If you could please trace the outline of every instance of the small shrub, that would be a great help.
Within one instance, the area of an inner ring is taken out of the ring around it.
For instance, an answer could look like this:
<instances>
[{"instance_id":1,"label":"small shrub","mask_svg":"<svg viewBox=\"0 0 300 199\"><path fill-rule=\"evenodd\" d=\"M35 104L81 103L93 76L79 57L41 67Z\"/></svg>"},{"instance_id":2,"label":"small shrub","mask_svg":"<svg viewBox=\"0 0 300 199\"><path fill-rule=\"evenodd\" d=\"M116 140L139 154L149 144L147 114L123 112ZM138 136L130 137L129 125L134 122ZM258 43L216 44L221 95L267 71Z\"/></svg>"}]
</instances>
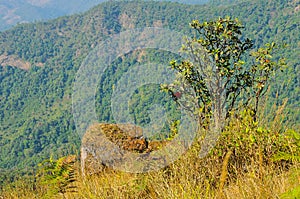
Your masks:
<instances>
[{"instance_id":1,"label":"small shrub","mask_svg":"<svg viewBox=\"0 0 300 199\"><path fill-rule=\"evenodd\" d=\"M263 175L264 167L272 167L276 170L288 167L294 163L299 162L300 152L300 135L293 130L289 130L283 133L277 132L273 132L267 129L260 127L253 119L251 111L245 109L239 117L232 118L229 124L221 134L216 146L210 153L208 158L213 159L216 164L222 165L222 161L224 160L226 154L231 150L232 154L228 163L228 171L233 179L239 174L244 172L248 173L252 172L258 176Z\"/></svg>"},{"instance_id":2,"label":"small shrub","mask_svg":"<svg viewBox=\"0 0 300 199\"><path fill-rule=\"evenodd\" d=\"M44 185L48 192L44 195L47 196L53 196L57 194L62 194L64 198L64 194L68 192L74 192L76 187L72 185L76 180L75 176L74 165L76 158L76 156L72 155L70 156L62 157L57 160L53 160L51 156L50 159L46 160L39 164L38 178L41 185Z\"/></svg>"}]
</instances>

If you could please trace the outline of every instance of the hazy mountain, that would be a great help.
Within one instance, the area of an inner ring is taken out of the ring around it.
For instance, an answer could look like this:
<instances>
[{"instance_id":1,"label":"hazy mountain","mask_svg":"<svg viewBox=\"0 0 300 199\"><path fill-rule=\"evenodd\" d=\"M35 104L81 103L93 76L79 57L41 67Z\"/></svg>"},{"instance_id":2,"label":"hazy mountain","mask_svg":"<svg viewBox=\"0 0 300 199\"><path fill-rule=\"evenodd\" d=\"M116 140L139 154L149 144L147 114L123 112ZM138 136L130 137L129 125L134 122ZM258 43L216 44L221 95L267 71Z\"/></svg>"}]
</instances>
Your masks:
<instances>
[{"instance_id":1,"label":"hazy mountain","mask_svg":"<svg viewBox=\"0 0 300 199\"><path fill-rule=\"evenodd\" d=\"M37 21L55 18L61 16L85 11L90 8L102 2L109 1L107 0L71 0L73 1L65 0L0 0L0 31L7 29L18 23L21 23ZM207 0L169 0L171 1L185 3L195 4L199 4L207 2Z\"/></svg>"},{"instance_id":2,"label":"hazy mountain","mask_svg":"<svg viewBox=\"0 0 300 199\"><path fill-rule=\"evenodd\" d=\"M61 1L55 0L8 0L10 1L4 0L0 0L0 30L4 30L18 23L32 22L38 20L54 18L56 17L74 13L77 12L84 11L93 6L105 0L74 0L70 1L62 0Z\"/></svg>"}]
</instances>

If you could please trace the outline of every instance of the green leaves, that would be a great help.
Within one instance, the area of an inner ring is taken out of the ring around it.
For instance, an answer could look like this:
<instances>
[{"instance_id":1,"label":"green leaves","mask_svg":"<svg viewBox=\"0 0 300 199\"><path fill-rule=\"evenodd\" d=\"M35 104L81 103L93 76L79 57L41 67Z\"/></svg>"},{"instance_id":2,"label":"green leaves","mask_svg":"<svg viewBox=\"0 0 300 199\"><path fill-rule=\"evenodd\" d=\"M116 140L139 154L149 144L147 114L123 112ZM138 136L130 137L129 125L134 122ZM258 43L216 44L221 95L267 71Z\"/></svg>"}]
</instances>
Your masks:
<instances>
[{"instance_id":1,"label":"green leaves","mask_svg":"<svg viewBox=\"0 0 300 199\"><path fill-rule=\"evenodd\" d=\"M248 109L232 116L231 120L221 134L221 135L215 148L211 152L211 157L219 157L221 161L229 150L233 152L229 162L228 168L232 178L233 177L239 175L242 170L249 172L248 168L257 168L252 171L257 175L262 175L262 168L267 168L267 166L275 170L272 171L280 171L284 168L290 168L291 165L297 165L300 160L300 136L299 131L297 132L293 130L287 130L279 133L261 126L259 123L253 120L253 111Z\"/></svg>"},{"instance_id":2,"label":"green leaves","mask_svg":"<svg viewBox=\"0 0 300 199\"><path fill-rule=\"evenodd\" d=\"M53 160L52 156L50 159L44 161L38 165L39 169L37 177L38 177L41 184L46 186L48 187L48 191L47 195L54 195L58 193L74 192L76 187L71 184L76 181L75 176L74 168L74 164L76 159L76 156L72 155L70 156L62 157L57 160Z\"/></svg>"},{"instance_id":3,"label":"green leaves","mask_svg":"<svg viewBox=\"0 0 300 199\"><path fill-rule=\"evenodd\" d=\"M251 52L251 56L254 58L256 63L251 66L250 68L251 74L253 77L253 87L255 94L257 98L262 96L265 89L266 91L268 87L267 85L270 78L277 70L281 70L282 71L284 67L286 67L285 59L283 58L278 59L280 60L274 60L273 55L274 51L280 48L278 45L273 42L272 43L268 43L264 45L266 46L260 48L255 51Z\"/></svg>"},{"instance_id":4,"label":"green leaves","mask_svg":"<svg viewBox=\"0 0 300 199\"><path fill-rule=\"evenodd\" d=\"M224 18L219 18L215 20L201 23L197 20L193 20L190 25L196 32L196 37L187 40L182 50L192 58L179 63L175 61L171 61L171 67L178 72L178 78L177 83L181 81L183 85L190 85L195 93L196 102L195 106L202 110L200 118L210 118L212 110L217 112L219 116L225 114L227 118L232 110L240 109L239 104L242 99L244 107L254 107L254 113L253 117L256 118L260 98L264 95L268 87L268 82L272 74L285 65L284 59L274 60L273 55L273 50L279 47L274 43L266 44L264 48L260 48L252 52L250 58L255 58L255 64L251 65L243 60L251 60L246 57L247 53L253 46L253 42L248 38L243 38L242 34L243 26L237 18L226 17ZM174 88L169 87L170 94Z\"/></svg>"},{"instance_id":5,"label":"green leaves","mask_svg":"<svg viewBox=\"0 0 300 199\"><path fill-rule=\"evenodd\" d=\"M279 150L273 157L273 161L277 162L281 161L285 161L300 162L300 133L293 130L287 130L282 136L281 134L281 139L282 143L284 143L279 149Z\"/></svg>"}]
</instances>

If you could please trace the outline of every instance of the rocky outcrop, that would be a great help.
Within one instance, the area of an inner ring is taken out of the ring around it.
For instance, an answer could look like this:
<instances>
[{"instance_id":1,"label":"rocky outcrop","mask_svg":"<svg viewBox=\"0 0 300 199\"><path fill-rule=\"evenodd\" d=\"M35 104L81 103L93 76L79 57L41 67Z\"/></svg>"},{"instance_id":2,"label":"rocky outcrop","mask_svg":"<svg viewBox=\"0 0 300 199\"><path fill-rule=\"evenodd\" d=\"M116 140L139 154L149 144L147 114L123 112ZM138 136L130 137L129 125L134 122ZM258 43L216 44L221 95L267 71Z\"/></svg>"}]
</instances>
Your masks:
<instances>
[{"instance_id":1,"label":"rocky outcrop","mask_svg":"<svg viewBox=\"0 0 300 199\"><path fill-rule=\"evenodd\" d=\"M26 61L21 59L15 55L8 55L2 54L4 55L0 55L0 65L3 66L10 66L15 67L26 70L30 69L31 65L30 63ZM41 67L45 65L42 63L36 63L35 66L38 66Z\"/></svg>"},{"instance_id":2,"label":"rocky outcrop","mask_svg":"<svg viewBox=\"0 0 300 199\"><path fill-rule=\"evenodd\" d=\"M23 60L22 60L16 56L12 55L0 55L0 65L5 66L11 66L16 67L27 70L29 69L31 65L30 63Z\"/></svg>"},{"instance_id":3,"label":"rocky outcrop","mask_svg":"<svg viewBox=\"0 0 300 199\"><path fill-rule=\"evenodd\" d=\"M84 136L82 140L81 153L81 167L83 175L88 174L88 175L101 172L104 168L108 167L112 167L122 161L129 157L132 153L143 154L146 156L152 151L156 150L167 144L167 141L154 141L148 142L142 135L142 129L133 125L129 124L105 124L96 124L90 127Z\"/></svg>"}]
</instances>

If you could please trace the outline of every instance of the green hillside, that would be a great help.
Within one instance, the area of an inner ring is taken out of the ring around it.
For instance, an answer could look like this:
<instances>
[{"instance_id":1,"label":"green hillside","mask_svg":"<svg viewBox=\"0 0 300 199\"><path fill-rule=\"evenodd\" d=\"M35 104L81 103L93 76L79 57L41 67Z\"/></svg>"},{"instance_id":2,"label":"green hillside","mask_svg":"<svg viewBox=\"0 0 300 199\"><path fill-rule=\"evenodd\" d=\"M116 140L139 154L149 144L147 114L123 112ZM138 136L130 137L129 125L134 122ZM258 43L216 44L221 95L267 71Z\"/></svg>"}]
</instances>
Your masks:
<instances>
[{"instance_id":1,"label":"green hillside","mask_svg":"<svg viewBox=\"0 0 300 199\"><path fill-rule=\"evenodd\" d=\"M35 165L52 154L56 157L78 152L80 144L80 139L76 132L72 114L72 88L76 73L84 59L94 47L112 34L134 28L158 26L188 34L190 33L189 23L194 19L207 20L222 16L238 17L245 26L246 36L253 39L256 47L271 41L287 43L289 47L279 52L287 58L288 68L283 72L277 74L269 94L268 108L275 103L279 105L288 97L288 103L286 110L286 124L297 128L300 122L300 85L299 48L300 44L299 25L299 2L291 0L278 0L270 1L257 0L217 6L211 5L186 5L177 3L132 1L128 2L105 2L83 14L60 18L46 22L19 25L9 30L0 33L0 85L0 148L0 174L10 173L12 177L16 171L30 172ZM99 121L112 121L110 110L108 105L111 93L103 91L112 87L117 78L123 73L125 69L117 72L113 71L110 78L99 88L97 110ZM172 56L166 55L154 56L155 52L149 51L147 60L163 61L167 66ZM118 63L124 68L139 62L134 55L129 55Z\"/></svg>"},{"instance_id":2,"label":"green hillside","mask_svg":"<svg viewBox=\"0 0 300 199\"><path fill-rule=\"evenodd\" d=\"M6 30L20 23L28 23L38 21L43 21L56 18L61 16L73 14L86 11L92 7L109 0L72 0L71 2L67 0L16 0L10 1L4 0L0 0L0 31ZM202 4L207 2L209 0L173 0L173 2L178 2L190 4Z\"/></svg>"}]
</instances>

